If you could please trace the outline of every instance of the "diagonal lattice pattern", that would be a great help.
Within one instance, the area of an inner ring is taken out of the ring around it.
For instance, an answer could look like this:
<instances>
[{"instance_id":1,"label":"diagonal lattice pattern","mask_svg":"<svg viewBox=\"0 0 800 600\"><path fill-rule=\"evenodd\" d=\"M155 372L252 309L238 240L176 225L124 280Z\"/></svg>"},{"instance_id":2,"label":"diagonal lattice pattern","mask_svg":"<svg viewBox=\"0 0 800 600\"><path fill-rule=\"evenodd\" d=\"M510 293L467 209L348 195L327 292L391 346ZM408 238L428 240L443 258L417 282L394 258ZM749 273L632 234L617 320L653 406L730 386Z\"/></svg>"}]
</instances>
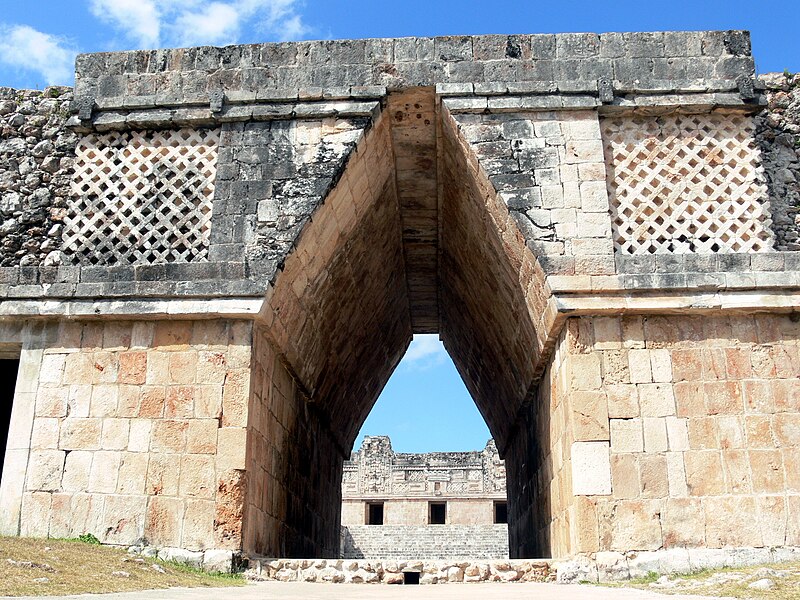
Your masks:
<instances>
[{"instance_id":1,"label":"diagonal lattice pattern","mask_svg":"<svg viewBox=\"0 0 800 600\"><path fill-rule=\"evenodd\" d=\"M754 139L754 123L748 115L712 113L703 115L678 114L655 117L615 117L602 119L602 132L608 175L609 196L612 200L613 231L617 250L627 254L742 252L766 251L772 248L771 222L763 173Z\"/></svg>"},{"instance_id":2,"label":"diagonal lattice pattern","mask_svg":"<svg viewBox=\"0 0 800 600\"><path fill-rule=\"evenodd\" d=\"M78 143L71 198L63 236L63 248L71 263L100 265L178 263L203 261L207 259L219 135L219 130L180 129L173 131L133 131L86 135Z\"/></svg>"}]
</instances>

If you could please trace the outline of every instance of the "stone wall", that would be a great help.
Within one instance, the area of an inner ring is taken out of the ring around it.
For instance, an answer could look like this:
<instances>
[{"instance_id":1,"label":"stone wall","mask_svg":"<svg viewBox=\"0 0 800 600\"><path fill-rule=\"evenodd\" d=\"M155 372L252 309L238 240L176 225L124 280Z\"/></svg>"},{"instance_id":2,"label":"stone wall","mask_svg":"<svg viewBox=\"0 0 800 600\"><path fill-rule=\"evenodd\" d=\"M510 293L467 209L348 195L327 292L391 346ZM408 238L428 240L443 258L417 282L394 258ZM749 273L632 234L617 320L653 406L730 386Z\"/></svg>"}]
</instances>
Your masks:
<instances>
[{"instance_id":1,"label":"stone wall","mask_svg":"<svg viewBox=\"0 0 800 600\"><path fill-rule=\"evenodd\" d=\"M468 525L450 524L425 526L403 525L345 525L342 529L341 557L347 559L397 559L438 560L458 558L464 558L488 560L508 558L508 527L504 524L490 525L484 524Z\"/></svg>"},{"instance_id":2,"label":"stone wall","mask_svg":"<svg viewBox=\"0 0 800 600\"><path fill-rule=\"evenodd\" d=\"M767 105L765 110L756 117L758 143L762 154L772 208L773 229L776 237L776 250L800 250L800 221L797 216L800 211L800 75L774 73L760 76L759 80L766 88Z\"/></svg>"},{"instance_id":3,"label":"stone wall","mask_svg":"<svg viewBox=\"0 0 800 600\"><path fill-rule=\"evenodd\" d=\"M3 534L69 538L90 532L105 543L127 545L141 544L194 550L223 549L238 551L241 547L242 497L244 493L248 379L250 367L251 326L250 322L202 321L112 322L66 322L44 325L32 348L24 348L8 447L21 456L3 472Z\"/></svg>"},{"instance_id":4,"label":"stone wall","mask_svg":"<svg viewBox=\"0 0 800 600\"><path fill-rule=\"evenodd\" d=\"M55 266L60 264L60 244L67 204L77 136L65 127L73 97L72 88L50 87L43 91L17 90L0 87L0 215L2 222L0 229L0 267L14 267Z\"/></svg>"},{"instance_id":5,"label":"stone wall","mask_svg":"<svg viewBox=\"0 0 800 600\"><path fill-rule=\"evenodd\" d=\"M793 315L762 315L750 316L666 316L583 318L570 320L552 361L548 393L552 416L539 430L544 448L541 470L552 483L542 490L551 527L537 538L556 556L598 552L651 551L676 547L765 547L798 545L800 541L800 481L796 480L800 426L797 397L799 327Z\"/></svg>"}]
</instances>

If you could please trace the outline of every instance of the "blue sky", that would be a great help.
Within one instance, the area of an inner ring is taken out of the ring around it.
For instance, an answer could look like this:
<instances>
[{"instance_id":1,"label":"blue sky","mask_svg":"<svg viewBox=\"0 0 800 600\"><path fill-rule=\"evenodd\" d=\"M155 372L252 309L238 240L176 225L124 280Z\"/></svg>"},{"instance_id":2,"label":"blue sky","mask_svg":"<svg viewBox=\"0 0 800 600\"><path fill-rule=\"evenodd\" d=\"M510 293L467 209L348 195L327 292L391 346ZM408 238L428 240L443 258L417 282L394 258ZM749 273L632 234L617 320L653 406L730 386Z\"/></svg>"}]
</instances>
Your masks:
<instances>
[{"instance_id":1,"label":"blue sky","mask_svg":"<svg viewBox=\"0 0 800 600\"><path fill-rule=\"evenodd\" d=\"M32 88L71 83L73 58L76 52L301 39L376 37L495 33L545 33L571 31L613 31L701 29L748 29L752 32L758 72L800 70L800 52L796 43L797 28L800 23L800 1L790 0L763 5L747 0L569 0L484 1L410 0L399 3L371 0L0 0L0 85Z\"/></svg>"},{"instance_id":2,"label":"blue sky","mask_svg":"<svg viewBox=\"0 0 800 600\"><path fill-rule=\"evenodd\" d=\"M369 0L0 0L0 87L41 88L49 84L71 84L74 55L81 52L304 39L381 37L495 33L529 33L728 29L751 29L758 72L800 70L800 48L797 43L797 29L800 24L800 0L789 0L763 5L747 0L566 0L484 1L409 0L399 3ZM416 338L362 429L362 433L391 435L396 451L462 450L483 448L489 433L447 355L435 335Z\"/></svg>"}]
</instances>

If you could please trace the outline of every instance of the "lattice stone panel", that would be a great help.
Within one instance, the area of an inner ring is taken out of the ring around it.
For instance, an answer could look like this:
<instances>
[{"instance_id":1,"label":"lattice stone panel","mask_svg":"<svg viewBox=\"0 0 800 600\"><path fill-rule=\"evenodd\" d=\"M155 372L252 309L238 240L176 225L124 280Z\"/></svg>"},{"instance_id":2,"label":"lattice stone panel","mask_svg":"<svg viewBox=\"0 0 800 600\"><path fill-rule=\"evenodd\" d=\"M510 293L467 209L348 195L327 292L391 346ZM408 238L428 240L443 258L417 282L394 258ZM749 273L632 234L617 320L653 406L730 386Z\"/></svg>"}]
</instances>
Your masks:
<instances>
[{"instance_id":1,"label":"lattice stone panel","mask_svg":"<svg viewBox=\"0 0 800 600\"><path fill-rule=\"evenodd\" d=\"M754 252L772 249L771 223L763 172L753 136L754 126L751 116L736 114L712 113L703 115L678 114L655 117L612 117L602 119L602 131L608 175L609 196L612 200L613 230L617 251L630 254L677 253Z\"/></svg>"},{"instance_id":2,"label":"lattice stone panel","mask_svg":"<svg viewBox=\"0 0 800 600\"><path fill-rule=\"evenodd\" d=\"M207 260L219 136L219 130L182 129L162 132L138 131L87 135L79 141L69 209L63 237L64 252L74 264L145 264L194 262Z\"/></svg>"}]
</instances>

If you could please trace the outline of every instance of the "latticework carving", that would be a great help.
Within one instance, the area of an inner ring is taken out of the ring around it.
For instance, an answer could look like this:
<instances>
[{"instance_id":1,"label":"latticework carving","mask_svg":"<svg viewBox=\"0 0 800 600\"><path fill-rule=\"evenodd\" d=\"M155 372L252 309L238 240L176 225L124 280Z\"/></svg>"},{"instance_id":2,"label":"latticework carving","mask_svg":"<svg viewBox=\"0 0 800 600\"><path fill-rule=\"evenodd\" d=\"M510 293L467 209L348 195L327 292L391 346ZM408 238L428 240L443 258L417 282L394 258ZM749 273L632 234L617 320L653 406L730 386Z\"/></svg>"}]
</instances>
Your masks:
<instances>
[{"instance_id":1,"label":"latticework carving","mask_svg":"<svg viewBox=\"0 0 800 600\"><path fill-rule=\"evenodd\" d=\"M673 115L654 117L612 117L601 120L612 210L615 244L618 251L631 254L675 253L754 252L772 249L771 223L763 172L754 139L754 123L747 115L712 113L703 115Z\"/></svg>"},{"instance_id":2,"label":"latticework carving","mask_svg":"<svg viewBox=\"0 0 800 600\"><path fill-rule=\"evenodd\" d=\"M86 135L78 144L71 198L63 236L64 252L74 264L144 264L196 262L207 259L219 135L219 130L182 130L160 132L140 131Z\"/></svg>"}]
</instances>

